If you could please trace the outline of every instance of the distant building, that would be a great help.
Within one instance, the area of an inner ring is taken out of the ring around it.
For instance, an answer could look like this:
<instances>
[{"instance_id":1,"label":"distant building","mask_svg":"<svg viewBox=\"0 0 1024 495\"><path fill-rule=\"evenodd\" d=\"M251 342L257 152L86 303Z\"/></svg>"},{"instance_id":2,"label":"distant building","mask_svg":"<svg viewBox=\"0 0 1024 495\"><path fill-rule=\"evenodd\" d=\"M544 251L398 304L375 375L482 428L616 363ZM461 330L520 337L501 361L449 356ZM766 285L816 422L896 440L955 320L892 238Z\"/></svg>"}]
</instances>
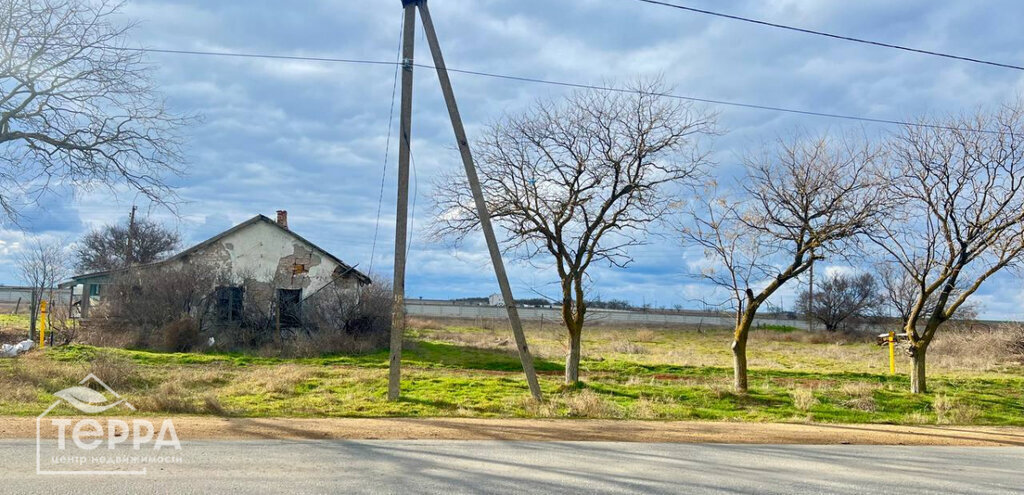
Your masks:
<instances>
[{"instance_id":1,"label":"distant building","mask_svg":"<svg viewBox=\"0 0 1024 495\"><path fill-rule=\"evenodd\" d=\"M501 294L495 293L488 296L488 306L504 306L504 300Z\"/></svg>"},{"instance_id":2,"label":"distant building","mask_svg":"<svg viewBox=\"0 0 1024 495\"><path fill-rule=\"evenodd\" d=\"M303 300L308 296L331 284L353 290L370 283L369 277L289 229L287 221L287 211L278 211L276 221L262 215L258 215L209 239L165 260L132 267L141 272L154 269L174 269L196 263L208 264L211 268L227 273L231 280L223 286L209 287L218 312L229 316L242 313L243 292L253 294L260 303L280 308L282 318L298 314ZM81 316L88 317L90 308L102 303L110 285L125 269L76 275L61 287L82 286Z\"/></svg>"}]
</instances>

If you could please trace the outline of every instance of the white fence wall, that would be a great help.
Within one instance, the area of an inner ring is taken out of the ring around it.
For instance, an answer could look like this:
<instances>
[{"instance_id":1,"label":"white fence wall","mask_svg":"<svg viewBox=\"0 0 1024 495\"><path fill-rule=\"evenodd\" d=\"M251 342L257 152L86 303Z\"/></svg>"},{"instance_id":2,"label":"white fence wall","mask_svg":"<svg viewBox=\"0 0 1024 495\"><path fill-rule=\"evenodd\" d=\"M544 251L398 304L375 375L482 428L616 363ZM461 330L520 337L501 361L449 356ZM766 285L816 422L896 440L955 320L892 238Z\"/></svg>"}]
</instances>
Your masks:
<instances>
[{"instance_id":1,"label":"white fence wall","mask_svg":"<svg viewBox=\"0 0 1024 495\"><path fill-rule=\"evenodd\" d=\"M593 322L648 325L676 325L726 327L732 327L735 321L729 316L710 313L705 315L652 313L648 312L592 309L588 311L588 320ZM430 318L507 319L506 309L502 306L458 305L446 303L406 300L406 315ZM560 310L549 308L524 308L517 309L523 320L545 320L554 321L561 319ZM754 322L755 329L758 325L784 325L803 329L807 329L807 322L799 319L773 318L757 318Z\"/></svg>"},{"instance_id":2,"label":"white fence wall","mask_svg":"<svg viewBox=\"0 0 1024 495\"><path fill-rule=\"evenodd\" d=\"M21 301L21 309L26 310L31 300L31 287L5 286L0 286L0 304L13 307L17 305L20 298ZM50 304L69 304L70 291L66 289L62 290L53 290L53 300Z\"/></svg>"}]
</instances>

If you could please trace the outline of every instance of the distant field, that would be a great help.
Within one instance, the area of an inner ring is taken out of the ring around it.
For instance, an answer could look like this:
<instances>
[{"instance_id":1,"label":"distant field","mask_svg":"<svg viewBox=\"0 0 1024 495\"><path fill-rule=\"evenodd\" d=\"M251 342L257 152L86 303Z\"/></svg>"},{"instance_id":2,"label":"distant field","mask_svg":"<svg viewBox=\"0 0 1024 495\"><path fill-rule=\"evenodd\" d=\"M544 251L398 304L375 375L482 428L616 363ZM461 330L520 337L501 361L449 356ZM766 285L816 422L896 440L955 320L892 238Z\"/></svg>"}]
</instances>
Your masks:
<instances>
[{"instance_id":1,"label":"distant field","mask_svg":"<svg viewBox=\"0 0 1024 495\"><path fill-rule=\"evenodd\" d=\"M563 417L865 423L1024 425L1024 366L989 337L956 335L937 342L930 352L930 394L919 396L908 394L907 360L900 358L898 375L889 376L885 350L864 339L786 329L754 331L749 351L751 371L750 394L732 393L728 330L592 328L584 332L583 387L572 390L561 385L564 342L560 328L553 325L527 328L547 401L539 405L530 400L509 333L500 322L476 326L413 319L404 354L403 400L395 404L385 401L387 353L295 359L224 353L175 354L75 346L36 351L15 359L0 360L0 415L35 415L55 400L52 393L78 382L87 372L94 372L146 414L204 414L234 416L398 416Z\"/></svg>"}]
</instances>

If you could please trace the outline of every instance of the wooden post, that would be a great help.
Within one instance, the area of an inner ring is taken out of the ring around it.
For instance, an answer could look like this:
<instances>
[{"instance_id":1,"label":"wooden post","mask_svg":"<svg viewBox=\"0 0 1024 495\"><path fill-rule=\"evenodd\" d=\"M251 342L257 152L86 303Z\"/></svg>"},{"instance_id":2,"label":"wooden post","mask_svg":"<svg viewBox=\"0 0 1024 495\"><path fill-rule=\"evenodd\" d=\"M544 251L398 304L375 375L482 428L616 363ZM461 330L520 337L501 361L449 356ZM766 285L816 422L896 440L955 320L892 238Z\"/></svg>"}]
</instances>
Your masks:
<instances>
[{"instance_id":1,"label":"wooden post","mask_svg":"<svg viewBox=\"0 0 1024 495\"><path fill-rule=\"evenodd\" d=\"M533 359L526 342L525 336L490 219L488 210L470 150L466 135L442 54L430 15L426 0L418 0L419 7L426 36L438 76L470 187L474 197L480 222L487 244L495 274L499 284L516 341L523 368L533 397L538 401L543 400L534 367Z\"/></svg>"},{"instance_id":2,"label":"wooden post","mask_svg":"<svg viewBox=\"0 0 1024 495\"><path fill-rule=\"evenodd\" d=\"M414 42L416 11L415 1L403 0L404 10L404 19L402 53L402 86L400 116L399 160L393 286L393 309L390 342L388 400L395 401L400 398L401 357L405 326L405 305L404 300L407 245L407 222L412 101Z\"/></svg>"}]
</instances>

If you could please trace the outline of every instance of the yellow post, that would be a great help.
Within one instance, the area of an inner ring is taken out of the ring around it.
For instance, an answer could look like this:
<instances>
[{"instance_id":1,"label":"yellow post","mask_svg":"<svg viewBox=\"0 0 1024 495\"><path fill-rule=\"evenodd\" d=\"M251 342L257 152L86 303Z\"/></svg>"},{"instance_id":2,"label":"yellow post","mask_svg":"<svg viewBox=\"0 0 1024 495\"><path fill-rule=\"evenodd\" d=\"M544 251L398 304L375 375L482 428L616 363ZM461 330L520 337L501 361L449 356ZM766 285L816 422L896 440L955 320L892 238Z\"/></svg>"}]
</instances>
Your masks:
<instances>
[{"instance_id":1,"label":"yellow post","mask_svg":"<svg viewBox=\"0 0 1024 495\"><path fill-rule=\"evenodd\" d=\"M47 323L47 300L40 300L39 315L39 347L44 349L45 345L45 338Z\"/></svg>"},{"instance_id":2,"label":"yellow post","mask_svg":"<svg viewBox=\"0 0 1024 495\"><path fill-rule=\"evenodd\" d=\"M895 344L896 336L894 331L890 331L888 339L889 347L889 354L890 374L896 374L895 359Z\"/></svg>"}]
</instances>

